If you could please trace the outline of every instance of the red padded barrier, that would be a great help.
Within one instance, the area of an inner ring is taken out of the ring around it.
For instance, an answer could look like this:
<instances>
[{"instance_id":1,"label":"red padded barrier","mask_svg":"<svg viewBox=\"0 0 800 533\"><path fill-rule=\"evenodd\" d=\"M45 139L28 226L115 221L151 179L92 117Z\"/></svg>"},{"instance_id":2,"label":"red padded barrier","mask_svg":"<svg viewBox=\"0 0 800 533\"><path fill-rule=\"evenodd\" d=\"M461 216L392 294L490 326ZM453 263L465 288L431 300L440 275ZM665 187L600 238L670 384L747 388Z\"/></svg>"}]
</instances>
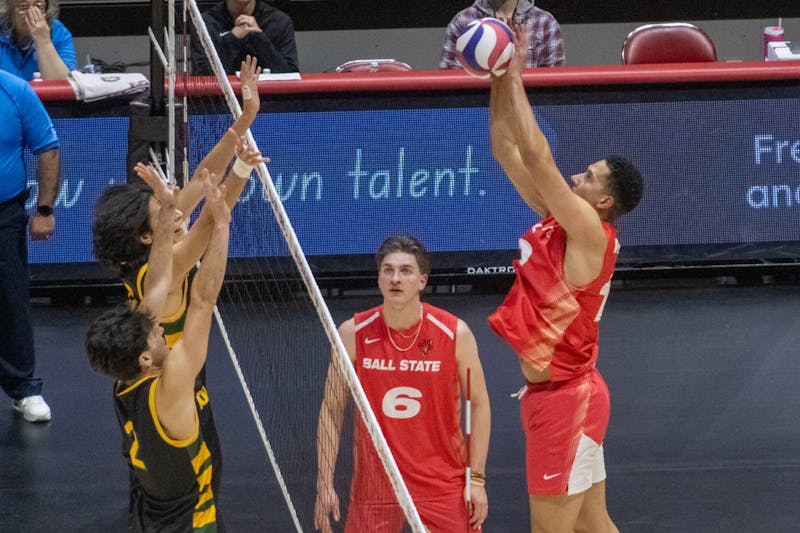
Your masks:
<instances>
[{"instance_id":1,"label":"red padded barrier","mask_svg":"<svg viewBox=\"0 0 800 533\"><path fill-rule=\"evenodd\" d=\"M800 80L800 60L793 61L666 64L616 65L577 67L558 67L531 69L525 73L524 80L527 87L585 86L659 84L730 83L741 81ZM276 81L264 81L259 84L261 94L294 94L360 92L453 91L488 88L491 82L472 77L460 71L444 70L429 71L348 73L316 73L302 74L302 80ZM31 84L43 101L75 101L75 96L67 81L44 81ZM179 78L175 94L182 95L185 87L191 95L221 94L214 77L191 77L184 86ZM238 93L240 86L238 79L231 77L233 89Z\"/></svg>"}]
</instances>

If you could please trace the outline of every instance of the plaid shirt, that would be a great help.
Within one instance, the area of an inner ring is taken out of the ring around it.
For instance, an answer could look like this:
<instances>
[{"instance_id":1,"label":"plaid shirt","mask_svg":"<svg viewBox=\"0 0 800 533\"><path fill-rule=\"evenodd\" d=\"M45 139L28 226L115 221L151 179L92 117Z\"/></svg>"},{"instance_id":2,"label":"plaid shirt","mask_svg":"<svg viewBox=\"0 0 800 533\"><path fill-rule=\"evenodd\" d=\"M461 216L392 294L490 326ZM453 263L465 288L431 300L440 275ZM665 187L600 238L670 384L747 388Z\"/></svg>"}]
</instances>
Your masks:
<instances>
[{"instance_id":1,"label":"plaid shirt","mask_svg":"<svg viewBox=\"0 0 800 533\"><path fill-rule=\"evenodd\" d=\"M514 22L518 24L527 24L529 28L530 42L526 63L526 68L557 66L563 66L565 62L564 46L559 24L551 13L536 7L524 13L517 13ZM457 14L451 21L447 28L440 63L440 69L457 69L461 67L456 57L456 40L463 32L468 24L474 20L492 15L473 5Z\"/></svg>"}]
</instances>

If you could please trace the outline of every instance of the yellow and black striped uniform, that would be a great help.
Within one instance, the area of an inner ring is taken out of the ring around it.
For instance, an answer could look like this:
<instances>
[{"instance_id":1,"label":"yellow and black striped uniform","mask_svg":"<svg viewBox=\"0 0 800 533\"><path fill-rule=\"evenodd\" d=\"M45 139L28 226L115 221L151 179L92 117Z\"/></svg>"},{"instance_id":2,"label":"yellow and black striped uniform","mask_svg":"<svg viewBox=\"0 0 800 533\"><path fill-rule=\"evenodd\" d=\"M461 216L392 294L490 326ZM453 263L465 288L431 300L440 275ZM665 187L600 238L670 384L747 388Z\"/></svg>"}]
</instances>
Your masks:
<instances>
[{"instance_id":1,"label":"yellow and black striped uniform","mask_svg":"<svg viewBox=\"0 0 800 533\"><path fill-rule=\"evenodd\" d=\"M188 307L190 300L190 289L195 270L193 268L183 281L181 302L179 307L175 313L167 317L158 317L160 323L163 328L168 347L172 348L182 336ZM132 306L138 305L143 300L143 284L148 268L148 262L138 266L126 267L123 272L122 280L127 292L128 299Z\"/></svg>"},{"instance_id":2,"label":"yellow and black striped uniform","mask_svg":"<svg viewBox=\"0 0 800 533\"><path fill-rule=\"evenodd\" d=\"M219 491L222 464L217 434L206 389L202 386L196 390L195 400L198 417L198 432L193 438L179 441L170 438L159 423L155 409L155 391L160 382L158 377L148 376L127 387L118 382L115 392L115 407L123 436L123 447L132 473L131 492L130 526L135 532L184 533L218 533L224 531L216 507Z\"/></svg>"}]
</instances>

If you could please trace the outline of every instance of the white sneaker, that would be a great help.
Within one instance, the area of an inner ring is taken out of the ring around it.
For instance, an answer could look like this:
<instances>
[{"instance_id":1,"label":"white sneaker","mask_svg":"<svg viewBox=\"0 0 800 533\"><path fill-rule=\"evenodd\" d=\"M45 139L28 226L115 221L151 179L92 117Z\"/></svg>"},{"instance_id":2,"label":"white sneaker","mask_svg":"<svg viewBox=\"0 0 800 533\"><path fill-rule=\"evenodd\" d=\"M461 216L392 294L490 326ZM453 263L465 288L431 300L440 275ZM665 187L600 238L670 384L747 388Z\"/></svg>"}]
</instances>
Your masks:
<instances>
[{"instance_id":1,"label":"white sneaker","mask_svg":"<svg viewBox=\"0 0 800 533\"><path fill-rule=\"evenodd\" d=\"M51 412L50 408L41 395L34 395L18 400L12 401L12 408L22 414L25 420L32 422L45 422L51 420Z\"/></svg>"}]
</instances>

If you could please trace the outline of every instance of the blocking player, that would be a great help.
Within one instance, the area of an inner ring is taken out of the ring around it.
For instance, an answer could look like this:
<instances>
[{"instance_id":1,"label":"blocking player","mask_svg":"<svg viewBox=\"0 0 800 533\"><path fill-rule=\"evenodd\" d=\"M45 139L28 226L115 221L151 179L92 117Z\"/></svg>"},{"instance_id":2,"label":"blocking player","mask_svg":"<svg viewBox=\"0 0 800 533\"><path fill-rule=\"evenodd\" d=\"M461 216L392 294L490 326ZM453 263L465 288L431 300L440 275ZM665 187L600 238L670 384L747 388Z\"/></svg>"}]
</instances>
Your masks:
<instances>
[{"instance_id":1,"label":"blocking player","mask_svg":"<svg viewBox=\"0 0 800 533\"><path fill-rule=\"evenodd\" d=\"M152 191L165 187L154 169L139 163L134 170L147 186L128 184L111 186L105 190L95 205L93 228L94 253L99 262L119 269L132 304L140 303L149 293L148 261L155 228L156 202ZM218 176L223 174L234 153L237 158L226 178L226 201L231 208L235 205L255 166L266 161L256 149L245 145L243 138L260 109L258 78L261 70L250 56L241 65L243 108L242 114L198 166L198 173L204 169ZM180 227L175 230L175 247L171 283L167 301L159 318L166 331L168 343L172 346L179 337L188 302L192 269L205 250L210 234L210 217L201 215L185 235ZM177 215L182 220L187 219L202 197L202 182L193 178L176 199Z\"/></svg>"},{"instance_id":2,"label":"blocking player","mask_svg":"<svg viewBox=\"0 0 800 533\"><path fill-rule=\"evenodd\" d=\"M586 531L601 533L618 532L606 509L603 444L610 413L608 388L595 367L598 353L598 324L609 292L619 248L613 221L639 204L643 189L642 176L628 160L614 155L588 165L585 171L571 177L568 184L555 164L547 141L537 124L521 79L529 35L523 28L515 27L516 51L506 74L492 79L490 114L493 153L524 201L544 219L520 237L521 258L515 262L516 280L503 303L489 318L490 326L516 350L527 385L521 398L522 425L526 435L527 475L532 532L563 532Z\"/></svg>"},{"instance_id":3,"label":"blocking player","mask_svg":"<svg viewBox=\"0 0 800 533\"><path fill-rule=\"evenodd\" d=\"M480 529L488 513L484 473L490 434L490 405L474 335L464 322L451 314L421 301L420 296L426 285L430 268L429 255L414 237L396 236L387 239L377 251L378 283L383 299L382 305L355 315L340 326L339 333L423 523L431 533L469 532ZM400 532L405 519L364 425L359 417L356 427L356 460L345 532ZM331 516L340 521L339 499L334 488L334 472L347 393L340 366L335 356L329 369L318 427L318 473L315 527L326 533L331 531ZM469 455L461 427L461 400L467 393L467 374L469 370L471 387L471 432ZM470 487L470 501L465 503L465 471L467 455L473 472Z\"/></svg>"},{"instance_id":4,"label":"blocking player","mask_svg":"<svg viewBox=\"0 0 800 533\"><path fill-rule=\"evenodd\" d=\"M218 439L210 412L209 398L206 389L195 390L196 379L206 360L212 313L225 273L229 238L230 210L224 199L224 186L218 186L215 175L203 174L206 202L204 209L213 220L208 247L194 280L184 328L185 334L170 350L157 319L160 309L125 305L106 311L91 324L86 337L86 350L92 368L115 379L115 405L131 476L130 530L141 532L173 532L202 531L211 533L223 530L217 509L221 467ZM159 195L158 228L154 235L151 305L163 305L167 298L170 282L173 231L176 226L174 195Z\"/></svg>"}]
</instances>

